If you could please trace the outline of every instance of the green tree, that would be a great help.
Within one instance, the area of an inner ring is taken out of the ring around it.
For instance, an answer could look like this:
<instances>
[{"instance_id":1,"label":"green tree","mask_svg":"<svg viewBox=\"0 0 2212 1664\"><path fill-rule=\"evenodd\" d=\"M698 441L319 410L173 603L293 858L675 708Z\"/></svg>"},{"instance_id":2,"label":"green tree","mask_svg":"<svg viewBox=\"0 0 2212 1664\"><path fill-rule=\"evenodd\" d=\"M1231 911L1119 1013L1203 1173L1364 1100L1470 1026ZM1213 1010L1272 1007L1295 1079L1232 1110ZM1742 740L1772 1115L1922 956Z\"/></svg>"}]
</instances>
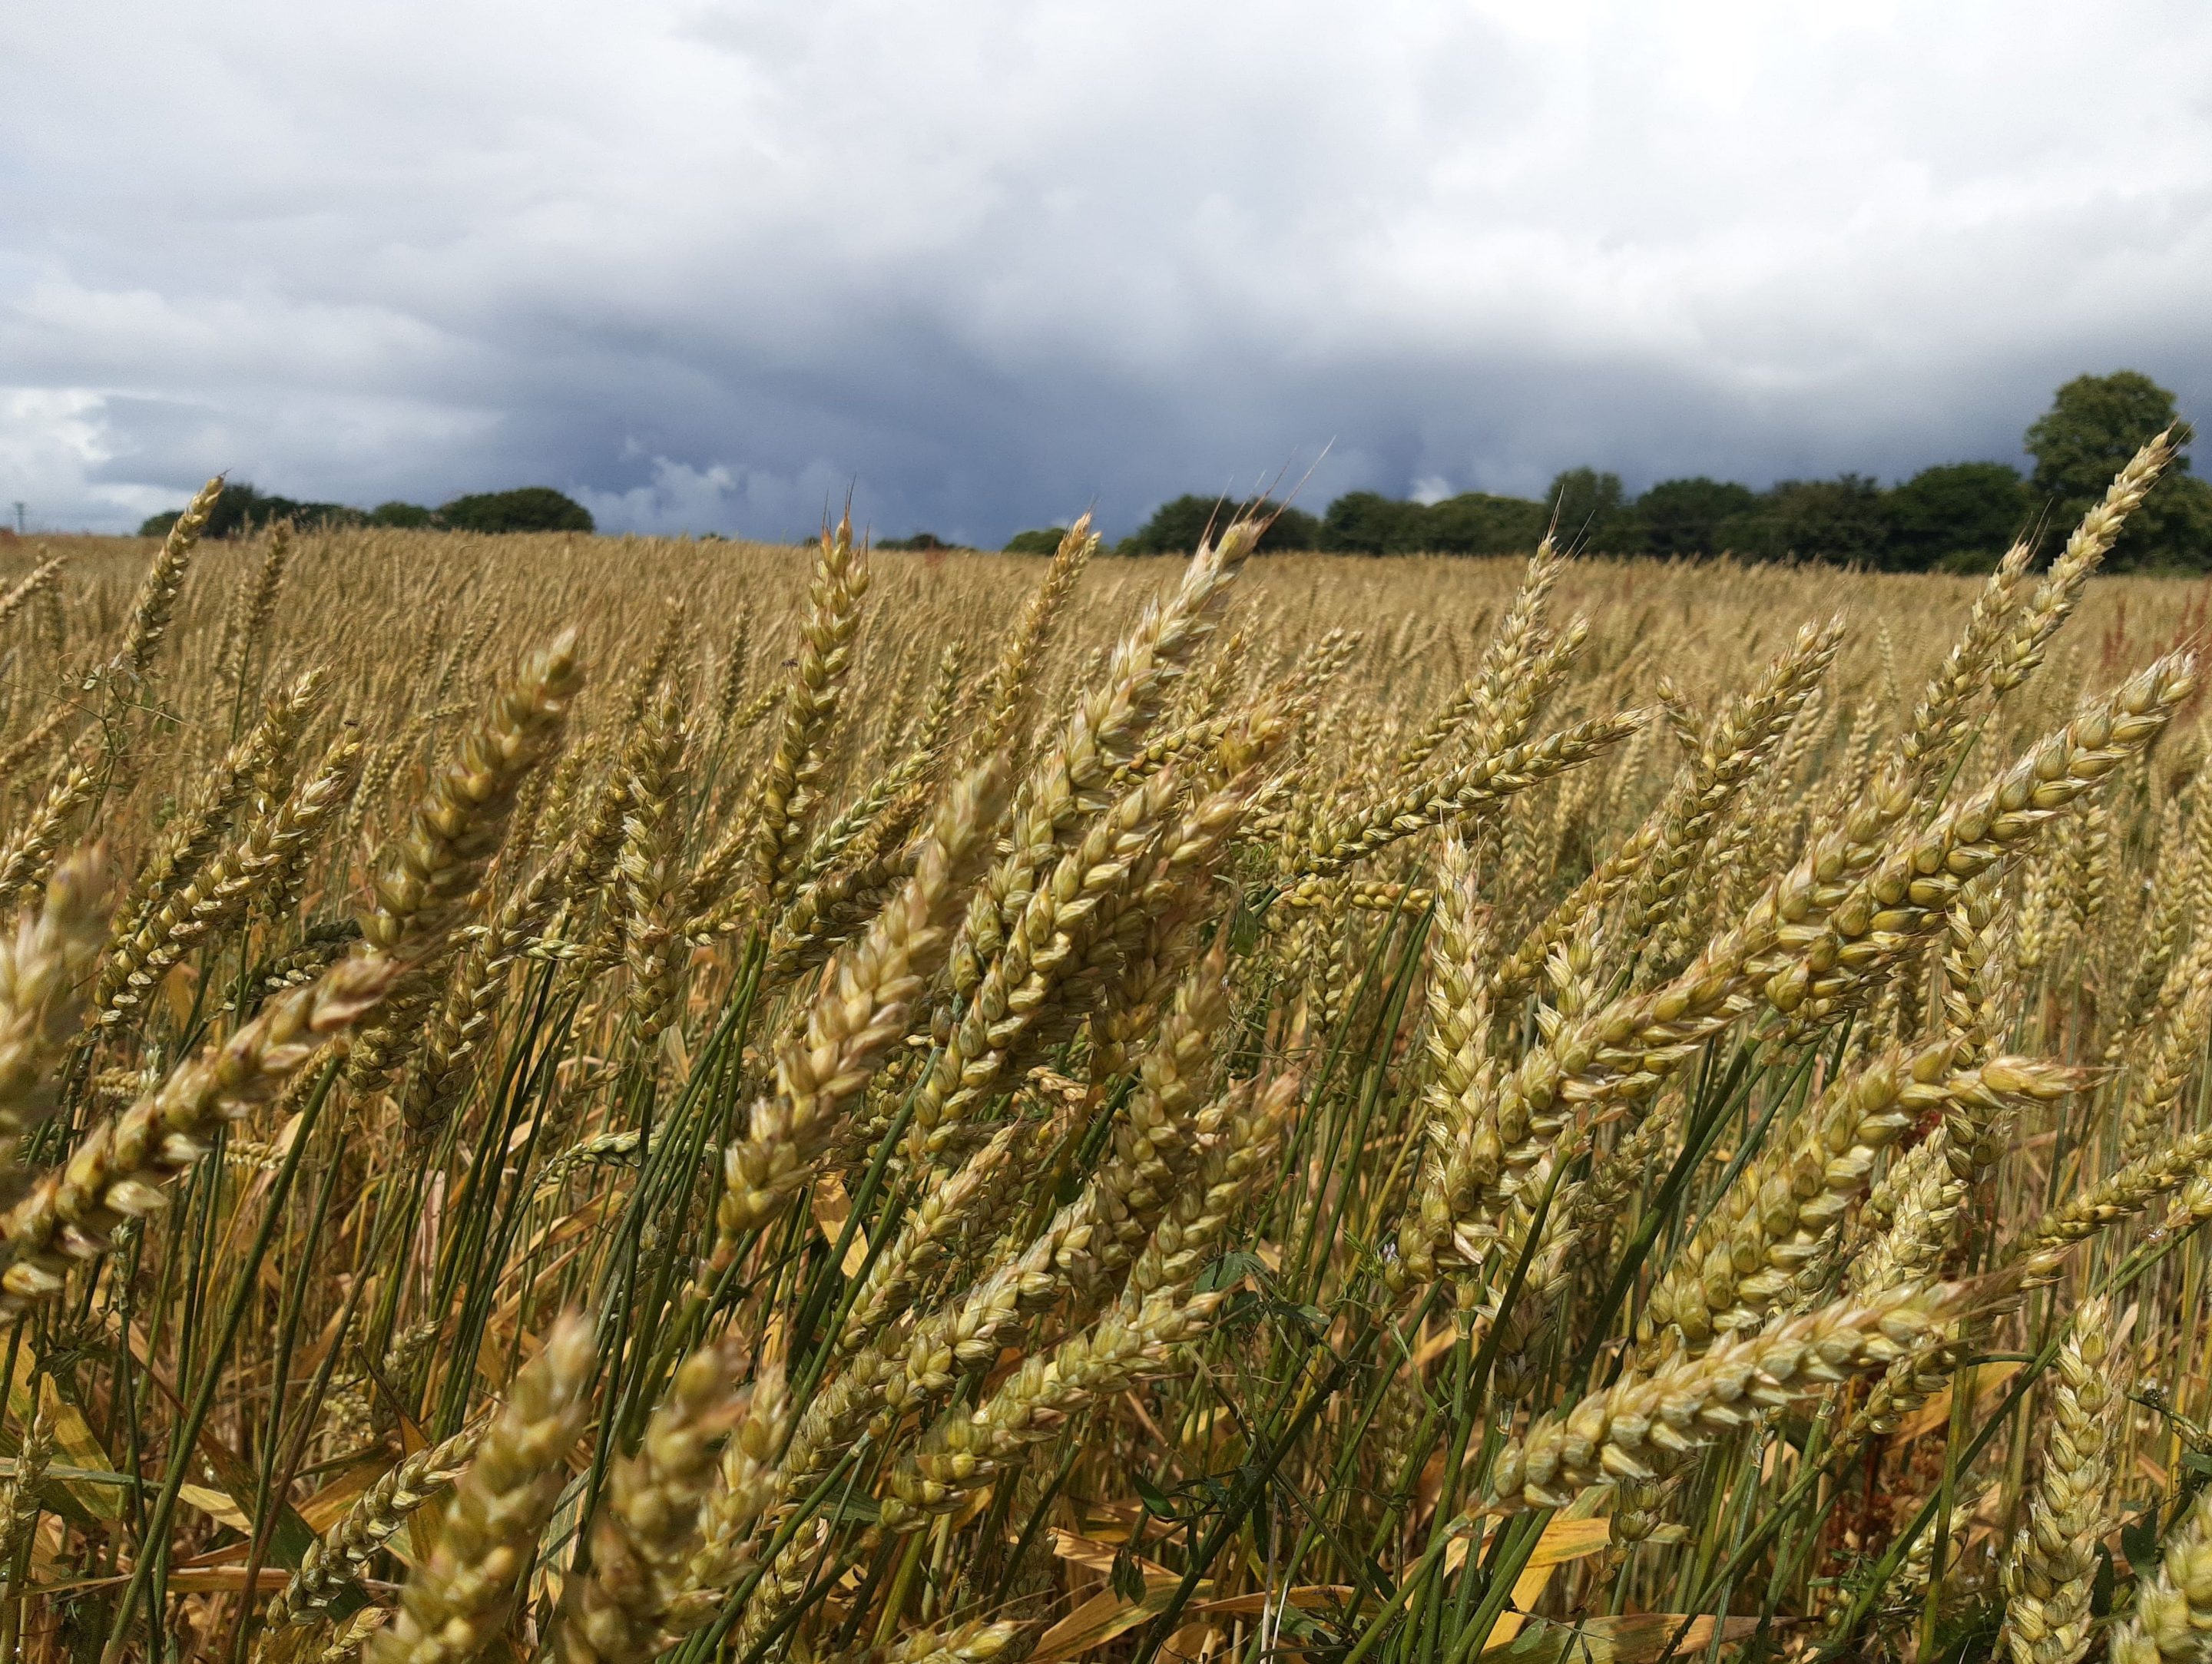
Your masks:
<instances>
[{"instance_id":1,"label":"green tree","mask_svg":"<svg viewBox=\"0 0 2212 1664\"><path fill-rule=\"evenodd\" d=\"M1733 518L1754 513L1760 501L1757 493L1741 484L1700 476L1658 482L1643 494L1632 507L1642 524L1643 550L1653 555L1674 559L1723 553L1722 527Z\"/></svg>"},{"instance_id":2,"label":"green tree","mask_svg":"<svg viewBox=\"0 0 2212 1664\"><path fill-rule=\"evenodd\" d=\"M1937 567L1987 569L2021 533L2030 518L2030 500L2017 470L1999 462L1962 462L1929 467L1891 489L1885 498L1889 523L1889 563L1905 569L1924 570Z\"/></svg>"},{"instance_id":3,"label":"green tree","mask_svg":"<svg viewBox=\"0 0 2212 1664\"><path fill-rule=\"evenodd\" d=\"M427 529L437 525L436 515L426 507L396 500L381 503L369 512L367 521L373 525L405 529Z\"/></svg>"},{"instance_id":4,"label":"green tree","mask_svg":"<svg viewBox=\"0 0 2212 1664\"><path fill-rule=\"evenodd\" d=\"M1423 520L1423 547L1433 552L1480 555L1522 553L1534 550L1551 519L1548 505L1525 499L1479 492L1462 493L1429 506Z\"/></svg>"},{"instance_id":5,"label":"green tree","mask_svg":"<svg viewBox=\"0 0 2212 1664\"><path fill-rule=\"evenodd\" d=\"M1051 556L1055 554L1066 534L1067 527L1054 526L1025 530L1016 533L1004 546L1004 552L1016 554Z\"/></svg>"},{"instance_id":6,"label":"green tree","mask_svg":"<svg viewBox=\"0 0 2212 1664\"><path fill-rule=\"evenodd\" d=\"M1631 510L1619 475L1581 465L1556 474L1547 494L1561 542L1597 552L1623 554L1643 552L1644 542L1641 523Z\"/></svg>"},{"instance_id":7,"label":"green tree","mask_svg":"<svg viewBox=\"0 0 2212 1664\"><path fill-rule=\"evenodd\" d=\"M443 505L438 511L439 519L450 529L481 532L594 531L596 524L587 509L561 492L547 487L526 487L500 492L463 495Z\"/></svg>"},{"instance_id":8,"label":"green tree","mask_svg":"<svg viewBox=\"0 0 2212 1664\"><path fill-rule=\"evenodd\" d=\"M2106 376L2081 375L2057 388L2051 408L2026 430L2025 448L2036 459L2030 487L2047 503L2058 526L2070 526L2100 496L2112 478L2146 440L2179 421L2173 395L2138 371L2121 370ZM2183 454L2137 509L2106 562L2113 570L2164 566L2203 569L2212 565L2212 492L2188 474L2189 460Z\"/></svg>"},{"instance_id":9,"label":"green tree","mask_svg":"<svg viewBox=\"0 0 2212 1664\"><path fill-rule=\"evenodd\" d=\"M1884 565L1888 548L1888 525L1880 483L1869 477L1848 472L1832 480L1780 481L1763 495L1754 511L1732 517L1719 528L1723 543L1736 552L1764 559L1810 559L1872 566Z\"/></svg>"},{"instance_id":10,"label":"green tree","mask_svg":"<svg viewBox=\"0 0 2212 1664\"><path fill-rule=\"evenodd\" d=\"M1315 550L1321 542L1322 522L1311 513L1264 500L1253 504L1232 504L1225 500L1185 495L1162 505L1145 525L1116 547L1124 554L1169 553L1188 555L1194 551L1201 540L1245 513L1272 519L1257 544L1261 552Z\"/></svg>"},{"instance_id":11,"label":"green tree","mask_svg":"<svg viewBox=\"0 0 2212 1664\"><path fill-rule=\"evenodd\" d=\"M1346 494L1331 503L1322 519L1321 546L1333 552L1377 555L1411 552L1423 549L1426 510L1421 503L1389 498L1370 490Z\"/></svg>"},{"instance_id":12,"label":"green tree","mask_svg":"<svg viewBox=\"0 0 2212 1664\"><path fill-rule=\"evenodd\" d=\"M338 503L295 500L260 491L249 482L228 482L218 495L203 536L217 541L251 534L280 519L302 525L357 525L363 519L360 511ZM141 536L165 536L182 510L167 511L148 518L140 526Z\"/></svg>"}]
</instances>

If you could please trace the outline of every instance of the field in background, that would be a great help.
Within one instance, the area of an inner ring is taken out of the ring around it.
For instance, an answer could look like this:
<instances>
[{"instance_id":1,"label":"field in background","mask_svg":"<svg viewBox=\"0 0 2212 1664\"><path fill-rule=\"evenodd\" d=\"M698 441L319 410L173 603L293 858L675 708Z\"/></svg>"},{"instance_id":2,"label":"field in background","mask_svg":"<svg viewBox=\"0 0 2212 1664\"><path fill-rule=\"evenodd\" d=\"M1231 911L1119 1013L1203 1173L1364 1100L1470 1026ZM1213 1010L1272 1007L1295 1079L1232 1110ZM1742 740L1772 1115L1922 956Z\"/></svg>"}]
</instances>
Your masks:
<instances>
[{"instance_id":1,"label":"field in background","mask_svg":"<svg viewBox=\"0 0 2212 1664\"><path fill-rule=\"evenodd\" d=\"M702 660L717 661L740 614L762 622L803 604L813 556L787 545L642 537L500 537L385 531L301 534L295 541L294 604L375 616L430 656L465 639L512 655L560 620L580 623L619 660L629 639L658 631L672 602L689 605ZM1569 564L1553 592L1555 610L1589 617L1592 638L1579 665L1612 671L1643 654L1640 678L1624 685L1624 699L1648 695L1659 675L1729 686L1801 624L1842 610L1855 624L1840 654L1840 673L1857 683L1882 674L1883 636L1907 692L1932 671L1984 580L1966 576L1853 574L1826 567L1596 559ZM1526 560L1462 556L1352 557L1291 554L1257 557L1239 580L1241 634L1267 659L1284 656L1339 628L1361 634L1342 674L1359 695L1418 722L1470 671L1488 628L1519 587ZM902 657L908 671L948 642L988 643L988 621L1010 622L1043 574L1040 560L982 552L872 552L878 624L856 644L867 664ZM2132 576L2100 578L2055 648L2069 692L2084 675L2138 660L2212 616L2212 580ZM15 582L46 554L64 556L68 610L102 632L118 629L156 544L145 538L27 538L0 555L0 585ZM1081 666L1073 642L1098 647L1143 602L1176 582L1182 560L1100 555L1089 568L1047 667L1070 677ZM249 583L266 544L203 545L181 628L213 633L204 650L219 650L228 599ZM318 627L280 644L279 655L303 668L331 642ZM762 687L792 643L755 630L750 641ZM343 650L323 661L336 671L359 661Z\"/></svg>"},{"instance_id":2,"label":"field in background","mask_svg":"<svg viewBox=\"0 0 2212 1664\"><path fill-rule=\"evenodd\" d=\"M1245 527L1196 559L1009 556L362 531L210 544L70 537L0 549L0 896L24 915L0 950L0 1657L435 1660L1330 1661L1334 1664L1680 1657L2191 1658L2212 1632L2212 1339L2203 1224L2212 1217L2212 780L2192 648L2212 603L2207 582L2094 575L2141 471L2060 554L1980 579L1597 561L1244 556Z\"/></svg>"}]
</instances>

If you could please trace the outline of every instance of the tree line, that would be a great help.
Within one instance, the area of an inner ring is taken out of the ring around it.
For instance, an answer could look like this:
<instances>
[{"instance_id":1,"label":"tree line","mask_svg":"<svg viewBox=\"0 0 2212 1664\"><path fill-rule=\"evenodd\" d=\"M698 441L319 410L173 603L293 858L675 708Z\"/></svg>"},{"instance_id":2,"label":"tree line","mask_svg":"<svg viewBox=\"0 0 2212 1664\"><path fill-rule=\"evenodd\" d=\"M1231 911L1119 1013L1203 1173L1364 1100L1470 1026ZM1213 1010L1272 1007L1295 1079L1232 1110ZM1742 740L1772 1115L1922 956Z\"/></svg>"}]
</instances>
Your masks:
<instances>
[{"instance_id":1,"label":"tree line","mask_svg":"<svg viewBox=\"0 0 2212 1664\"><path fill-rule=\"evenodd\" d=\"M332 502L300 501L260 491L249 483L232 482L222 488L204 535L218 539L247 535L281 520L303 526L380 526L483 532L595 531L595 521L587 509L560 491L543 486L460 495L435 508L399 501L386 501L368 511ZM141 536L164 537L182 510L173 509L149 517L139 527Z\"/></svg>"},{"instance_id":2,"label":"tree line","mask_svg":"<svg viewBox=\"0 0 2212 1664\"><path fill-rule=\"evenodd\" d=\"M1764 490L1705 476L1665 480L1632 497L1615 473L1580 466L1557 474L1542 500L1472 491L1425 503L1361 490L1339 496L1321 513L1265 501L1252 506L1273 517L1261 549L1363 554L1508 554L1528 550L1548 529L1591 552L1627 556L1825 560L1888 571L1980 570L2039 525L2072 525L2145 439L2179 421L2174 396L2142 373L2127 370L2069 380L2023 437L2034 466L2027 474L2002 461L1962 461L1932 466L1889 487L1864 474L1779 482ZM335 503L296 501L238 482L224 487L206 532L216 538L246 534L274 522L500 531L594 531L590 511L560 491L541 486L459 496L435 508L396 501L364 510ZM2107 563L2112 569L2212 571L2212 487L2190 473L2185 453L2133 517ZM1220 500L1188 494L1169 501L1115 548L1127 554L1188 553L1231 507ZM1065 528L1021 531L1005 546L1009 552L1050 554ZM884 548L927 550L950 546L928 531L880 542ZM147 519L141 535L163 536L177 516L174 510Z\"/></svg>"},{"instance_id":3,"label":"tree line","mask_svg":"<svg viewBox=\"0 0 2212 1664\"><path fill-rule=\"evenodd\" d=\"M1857 472L1827 479L1782 481L1764 490L1703 477L1665 480L1632 497L1616 474L1580 466L1558 474L1542 501L1471 491L1425 504L1362 490L1339 496L1319 516L1295 507L1261 504L1275 516L1261 548L1376 555L1419 552L1477 555L1525 552L1553 525L1562 537L1597 553L1675 557L1728 554L1754 560L1808 559L1893 571L1981 570L2039 525L2071 525L2143 440L2179 420L2173 395L2142 373L2127 370L2068 381L2023 438L2035 466L2026 475L2003 461L1964 461L1933 466L1890 487ZM2212 486L2188 473L2185 456L2132 519L2108 564L2116 569L2212 570ZM1117 548L1127 554L1188 552L1224 511L1219 500L1189 495L1168 502ZM1049 552L1058 543L1058 527L1023 532L1006 546L1015 552Z\"/></svg>"}]
</instances>

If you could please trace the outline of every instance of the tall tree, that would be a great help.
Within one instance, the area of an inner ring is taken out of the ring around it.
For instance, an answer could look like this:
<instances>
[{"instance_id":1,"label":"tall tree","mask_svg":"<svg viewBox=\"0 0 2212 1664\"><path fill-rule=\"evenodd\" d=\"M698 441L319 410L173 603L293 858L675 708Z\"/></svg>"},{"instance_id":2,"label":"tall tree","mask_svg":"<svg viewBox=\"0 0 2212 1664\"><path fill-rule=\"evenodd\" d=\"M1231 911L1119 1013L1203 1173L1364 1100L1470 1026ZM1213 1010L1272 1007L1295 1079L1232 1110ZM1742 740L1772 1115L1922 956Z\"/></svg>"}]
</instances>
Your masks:
<instances>
[{"instance_id":1,"label":"tall tree","mask_svg":"<svg viewBox=\"0 0 2212 1664\"><path fill-rule=\"evenodd\" d=\"M2027 429L2024 446L2036 459L2030 487L2045 501L2059 528L2069 526L2101 495L2112 477L2144 441L2179 420L2174 395L2139 372L2122 369L2106 376L2080 375L2057 389L2051 408ZM2212 490L2188 474L2190 464L2185 453L2137 510L2106 561L2110 568L2212 566Z\"/></svg>"},{"instance_id":2,"label":"tall tree","mask_svg":"<svg viewBox=\"0 0 2212 1664\"><path fill-rule=\"evenodd\" d=\"M1642 522L1629 509L1621 481L1618 474L1583 466L1565 471L1554 477L1547 495L1560 539L1602 553L1631 554L1642 552L1644 546Z\"/></svg>"},{"instance_id":3,"label":"tall tree","mask_svg":"<svg viewBox=\"0 0 2212 1664\"><path fill-rule=\"evenodd\" d=\"M1208 533L1216 535L1243 513L1273 519L1256 545L1262 551L1312 550L1319 545L1322 522L1310 513L1265 501L1242 505L1224 499L1185 495L1161 505L1142 527L1119 544L1117 551L1127 554L1160 553L1190 555Z\"/></svg>"},{"instance_id":4,"label":"tall tree","mask_svg":"<svg viewBox=\"0 0 2212 1664\"><path fill-rule=\"evenodd\" d=\"M1887 563L1888 533L1881 489L1875 479L1848 472L1831 480L1788 480L1777 483L1761 499L1757 508L1725 522L1722 535L1735 551L1762 558L1821 560L1879 567Z\"/></svg>"},{"instance_id":5,"label":"tall tree","mask_svg":"<svg viewBox=\"0 0 2212 1664\"><path fill-rule=\"evenodd\" d=\"M1651 555L1674 558L1717 555L1724 550L1721 527L1733 518L1753 512L1759 502L1756 493L1742 484L1699 476L1658 482L1638 497L1633 509L1642 525L1644 549Z\"/></svg>"},{"instance_id":6,"label":"tall tree","mask_svg":"<svg viewBox=\"0 0 2212 1664\"><path fill-rule=\"evenodd\" d=\"M1391 499L1372 491L1355 491L1336 498L1322 519L1322 546L1330 551L1375 555L1414 552L1425 547L1425 509L1419 502Z\"/></svg>"},{"instance_id":7,"label":"tall tree","mask_svg":"<svg viewBox=\"0 0 2212 1664\"><path fill-rule=\"evenodd\" d=\"M1912 569L1927 569L1942 562L1962 567L1990 566L2025 529L2030 517L2030 499L2017 470L2000 462L1962 462L1929 467L1893 488L1887 495L1891 564Z\"/></svg>"},{"instance_id":8,"label":"tall tree","mask_svg":"<svg viewBox=\"0 0 2212 1664\"><path fill-rule=\"evenodd\" d=\"M1522 553L1534 549L1549 519L1547 506L1530 500L1469 491L1430 504L1420 524L1424 548L1437 552L1480 555Z\"/></svg>"}]
</instances>

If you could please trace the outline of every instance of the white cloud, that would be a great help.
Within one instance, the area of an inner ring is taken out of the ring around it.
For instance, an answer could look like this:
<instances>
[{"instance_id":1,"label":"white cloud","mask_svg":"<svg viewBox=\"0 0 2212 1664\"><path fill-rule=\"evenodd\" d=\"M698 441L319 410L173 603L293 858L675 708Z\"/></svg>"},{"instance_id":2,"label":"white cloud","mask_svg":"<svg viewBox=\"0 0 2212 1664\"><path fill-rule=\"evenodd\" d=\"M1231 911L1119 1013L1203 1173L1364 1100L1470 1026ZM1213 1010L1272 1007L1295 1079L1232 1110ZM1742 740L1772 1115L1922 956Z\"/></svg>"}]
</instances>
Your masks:
<instances>
[{"instance_id":1,"label":"white cloud","mask_svg":"<svg viewBox=\"0 0 2212 1664\"><path fill-rule=\"evenodd\" d=\"M82 388L17 386L0 388L0 518L11 526L15 524L15 501L23 500L39 530L74 531L87 524L136 520L160 506L158 489L125 485L90 486L88 476L112 456L111 441L99 393ZM79 513L56 518L52 504L41 496L33 509L28 486L15 482L64 480L71 483Z\"/></svg>"},{"instance_id":2,"label":"white cloud","mask_svg":"<svg viewBox=\"0 0 2212 1664\"><path fill-rule=\"evenodd\" d=\"M81 400L44 443L8 414L0 491L116 522L219 465L296 495L421 498L530 480L572 483L616 524L784 532L853 483L885 525L994 538L1097 497L1107 524L1127 525L1163 496L1256 477L1336 441L1310 489L1536 489L1561 465L1765 477L2002 453L2063 375L2133 362L2211 406L2212 12L2187 0L1965 0L1943 7L1805 0L1383 0L1354 9L1305 0L959 0L920 8L874 0L650 0L617 8L570 0L392 0L349 11L258 0L84 0L0 17L12 82L0 130L11 211L0 232L0 360L14 380Z\"/></svg>"}]
</instances>

